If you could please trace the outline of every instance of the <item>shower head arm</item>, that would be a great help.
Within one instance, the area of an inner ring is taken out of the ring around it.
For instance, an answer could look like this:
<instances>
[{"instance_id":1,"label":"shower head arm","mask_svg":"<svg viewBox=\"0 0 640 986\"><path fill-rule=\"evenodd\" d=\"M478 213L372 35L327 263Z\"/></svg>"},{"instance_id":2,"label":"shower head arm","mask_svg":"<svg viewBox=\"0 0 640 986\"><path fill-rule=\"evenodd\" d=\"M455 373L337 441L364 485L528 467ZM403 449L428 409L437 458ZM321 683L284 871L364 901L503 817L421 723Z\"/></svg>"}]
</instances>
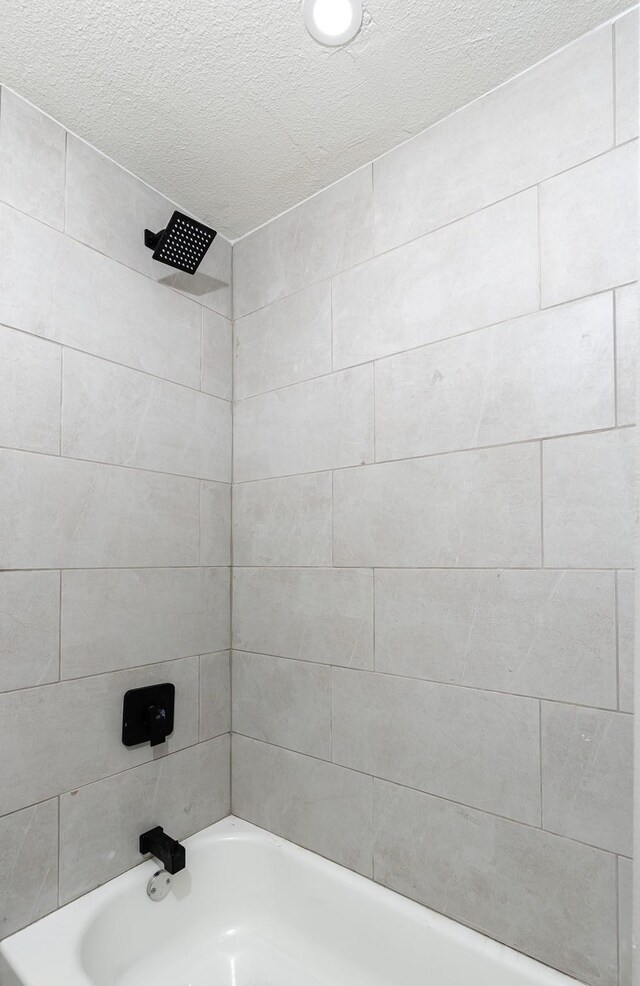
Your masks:
<instances>
[{"instance_id":1,"label":"shower head arm","mask_svg":"<svg viewBox=\"0 0 640 986\"><path fill-rule=\"evenodd\" d=\"M154 251L158 246L162 237L165 233L165 229L160 230L158 233L154 233L148 229L144 229L144 240L145 246Z\"/></svg>"}]
</instances>

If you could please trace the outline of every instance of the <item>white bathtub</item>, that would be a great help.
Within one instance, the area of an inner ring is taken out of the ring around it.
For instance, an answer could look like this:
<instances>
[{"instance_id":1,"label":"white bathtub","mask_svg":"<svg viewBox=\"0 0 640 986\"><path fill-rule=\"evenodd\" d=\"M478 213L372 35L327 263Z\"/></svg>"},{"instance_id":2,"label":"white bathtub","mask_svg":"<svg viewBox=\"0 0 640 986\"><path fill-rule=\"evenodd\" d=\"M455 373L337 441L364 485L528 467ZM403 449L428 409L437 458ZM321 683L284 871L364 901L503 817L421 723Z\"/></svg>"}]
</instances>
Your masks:
<instances>
[{"instance_id":1,"label":"white bathtub","mask_svg":"<svg viewBox=\"0 0 640 986\"><path fill-rule=\"evenodd\" d=\"M158 865L148 861L11 937L0 944L0 986L468 986L576 986L576 981L319 857L231 816L187 840L187 869L174 877L172 890L165 900L153 903L146 895L146 883Z\"/></svg>"}]
</instances>

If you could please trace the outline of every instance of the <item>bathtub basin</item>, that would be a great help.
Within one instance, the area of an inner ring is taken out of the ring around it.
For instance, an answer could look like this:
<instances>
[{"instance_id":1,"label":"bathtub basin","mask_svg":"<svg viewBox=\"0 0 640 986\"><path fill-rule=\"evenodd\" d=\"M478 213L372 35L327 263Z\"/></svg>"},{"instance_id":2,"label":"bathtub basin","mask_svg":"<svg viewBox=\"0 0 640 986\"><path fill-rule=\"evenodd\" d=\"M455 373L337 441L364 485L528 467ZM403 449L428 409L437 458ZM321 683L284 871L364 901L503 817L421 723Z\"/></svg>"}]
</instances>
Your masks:
<instances>
[{"instance_id":1,"label":"bathtub basin","mask_svg":"<svg viewBox=\"0 0 640 986\"><path fill-rule=\"evenodd\" d=\"M146 896L146 884L158 865L148 861L0 943L0 986L401 986L577 986L572 979L286 841L231 816L186 840L188 868L174 878L169 897L154 903Z\"/></svg>"}]
</instances>

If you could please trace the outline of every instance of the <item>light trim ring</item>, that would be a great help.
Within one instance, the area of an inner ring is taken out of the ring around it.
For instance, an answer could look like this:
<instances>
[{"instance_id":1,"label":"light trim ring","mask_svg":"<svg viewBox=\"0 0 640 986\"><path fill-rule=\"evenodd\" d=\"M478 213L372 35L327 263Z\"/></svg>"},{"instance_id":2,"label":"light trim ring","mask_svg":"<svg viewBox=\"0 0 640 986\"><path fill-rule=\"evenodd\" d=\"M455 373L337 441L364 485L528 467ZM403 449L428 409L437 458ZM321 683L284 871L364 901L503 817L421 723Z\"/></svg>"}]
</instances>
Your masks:
<instances>
[{"instance_id":1,"label":"light trim ring","mask_svg":"<svg viewBox=\"0 0 640 986\"><path fill-rule=\"evenodd\" d=\"M363 11L362 0L304 0L303 7L303 14L306 28L312 37L321 44L332 47L340 46L352 40L358 33L362 25Z\"/></svg>"}]
</instances>

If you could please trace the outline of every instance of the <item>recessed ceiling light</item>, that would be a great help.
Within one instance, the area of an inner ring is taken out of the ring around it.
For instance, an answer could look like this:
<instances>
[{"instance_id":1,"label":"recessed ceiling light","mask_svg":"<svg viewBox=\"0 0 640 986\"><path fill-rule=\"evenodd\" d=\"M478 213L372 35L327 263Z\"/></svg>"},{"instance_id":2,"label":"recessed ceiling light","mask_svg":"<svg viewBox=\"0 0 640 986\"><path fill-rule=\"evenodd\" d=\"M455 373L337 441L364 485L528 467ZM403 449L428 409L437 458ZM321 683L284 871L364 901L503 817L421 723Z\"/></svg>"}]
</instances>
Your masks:
<instances>
[{"instance_id":1,"label":"recessed ceiling light","mask_svg":"<svg viewBox=\"0 0 640 986\"><path fill-rule=\"evenodd\" d=\"M352 40L361 28L363 15L362 0L304 0L303 13L306 27L313 38L324 45L333 46L342 45Z\"/></svg>"}]
</instances>

